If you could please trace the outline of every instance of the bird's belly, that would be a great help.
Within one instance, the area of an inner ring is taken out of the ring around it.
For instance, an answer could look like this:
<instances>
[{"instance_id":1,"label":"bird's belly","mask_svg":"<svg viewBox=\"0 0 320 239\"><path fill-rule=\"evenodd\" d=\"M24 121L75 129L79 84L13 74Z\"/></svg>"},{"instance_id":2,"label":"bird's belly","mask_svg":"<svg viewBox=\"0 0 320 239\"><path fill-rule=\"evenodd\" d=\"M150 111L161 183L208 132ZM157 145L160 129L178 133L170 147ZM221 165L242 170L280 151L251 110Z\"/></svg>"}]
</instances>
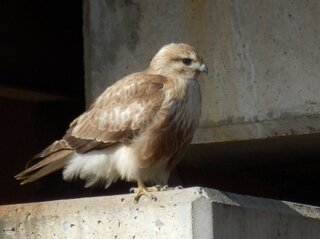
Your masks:
<instances>
[{"instance_id":1,"label":"bird's belly","mask_svg":"<svg viewBox=\"0 0 320 239\"><path fill-rule=\"evenodd\" d=\"M169 176L169 172L167 172L166 167L166 160L159 160L152 164L147 167L141 167L138 159L134 149L129 146L121 146L121 147L115 156L116 159L114 161L115 167L121 179L123 180L136 182L139 179L144 182L148 182L158 184L166 184Z\"/></svg>"},{"instance_id":2,"label":"bird's belly","mask_svg":"<svg viewBox=\"0 0 320 239\"><path fill-rule=\"evenodd\" d=\"M102 150L96 150L83 154L76 154L73 156L65 167L63 174L64 179L69 181L78 177L86 181L86 187L89 187L97 183L104 183L107 188L111 183L116 182L119 178L126 181L137 181L139 178L145 182L162 183L162 182L166 183L168 176L164 169L166 165L161 161L147 168L141 168L135 154L133 149L128 145L117 144Z\"/></svg>"}]
</instances>

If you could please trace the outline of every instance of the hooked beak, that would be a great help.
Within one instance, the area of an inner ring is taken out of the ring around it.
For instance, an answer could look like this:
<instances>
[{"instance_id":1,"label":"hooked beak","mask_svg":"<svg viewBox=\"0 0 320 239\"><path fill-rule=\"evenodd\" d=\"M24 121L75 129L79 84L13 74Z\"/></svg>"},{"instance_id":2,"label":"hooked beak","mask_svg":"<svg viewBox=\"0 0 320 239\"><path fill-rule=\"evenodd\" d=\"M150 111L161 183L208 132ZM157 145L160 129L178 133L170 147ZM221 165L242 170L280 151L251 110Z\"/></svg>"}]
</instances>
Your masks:
<instances>
[{"instance_id":1,"label":"hooked beak","mask_svg":"<svg viewBox=\"0 0 320 239\"><path fill-rule=\"evenodd\" d=\"M205 73L208 74L208 67L206 65L202 63L199 68L199 72Z\"/></svg>"}]
</instances>

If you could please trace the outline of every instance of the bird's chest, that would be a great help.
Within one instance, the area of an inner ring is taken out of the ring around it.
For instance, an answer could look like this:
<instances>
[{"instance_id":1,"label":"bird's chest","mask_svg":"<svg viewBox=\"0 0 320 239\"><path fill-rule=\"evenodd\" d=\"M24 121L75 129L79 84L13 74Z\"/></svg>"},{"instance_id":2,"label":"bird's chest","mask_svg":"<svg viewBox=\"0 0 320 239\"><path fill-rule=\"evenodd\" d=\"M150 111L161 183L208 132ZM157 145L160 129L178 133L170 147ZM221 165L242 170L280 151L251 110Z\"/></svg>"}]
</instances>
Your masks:
<instances>
[{"instance_id":1,"label":"bird's chest","mask_svg":"<svg viewBox=\"0 0 320 239\"><path fill-rule=\"evenodd\" d=\"M167 91L166 99L162 107L155 116L152 123L139 137L135 138L133 145L136 150L136 157L139 161L139 168L149 168L159 164L167 169L171 169L182 156L187 146L190 142L199 122L201 109L201 96L198 83L195 81L190 83L190 85L181 85L184 87L173 89L171 92ZM162 172L157 167L156 172Z\"/></svg>"},{"instance_id":2,"label":"bird's chest","mask_svg":"<svg viewBox=\"0 0 320 239\"><path fill-rule=\"evenodd\" d=\"M198 125L201 113L201 96L200 89L199 85L197 81L190 81L187 85L183 85L182 93L178 93L176 97L172 99L172 103L171 103L169 112L171 123L176 130L183 133L183 137L185 137L189 134L193 135L194 131Z\"/></svg>"}]
</instances>

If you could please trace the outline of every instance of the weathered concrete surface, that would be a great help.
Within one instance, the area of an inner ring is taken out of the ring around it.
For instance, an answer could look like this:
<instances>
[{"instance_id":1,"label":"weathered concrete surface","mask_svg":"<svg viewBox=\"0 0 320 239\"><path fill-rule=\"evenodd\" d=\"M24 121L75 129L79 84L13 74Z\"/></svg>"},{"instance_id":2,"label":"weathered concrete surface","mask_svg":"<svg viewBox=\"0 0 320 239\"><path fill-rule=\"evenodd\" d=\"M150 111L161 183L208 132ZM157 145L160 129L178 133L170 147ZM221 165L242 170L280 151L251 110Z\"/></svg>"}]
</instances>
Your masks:
<instances>
[{"instance_id":1,"label":"weathered concrete surface","mask_svg":"<svg viewBox=\"0 0 320 239\"><path fill-rule=\"evenodd\" d=\"M162 45L171 42L186 42L198 48L209 67L209 76L201 80L203 100L201 125L194 138L194 143L203 143L272 137L276 136L315 133L320 131L320 91L320 70L319 66L320 56L320 2L316 0L303 1L297 0L224 0L172 1L168 0L156 1L126 1L93 0L84 2L84 25L86 84L86 95L89 103L108 86L126 74L146 68L151 58Z\"/></svg>"},{"instance_id":2,"label":"weathered concrete surface","mask_svg":"<svg viewBox=\"0 0 320 239\"><path fill-rule=\"evenodd\" d=\"M271 238L309 239L314 238L319 238L320 232L320 208L286 202L271 200L220 192L215 190L195 187L186 189L155 193L159 200L155 202L143 197L139 204L133 204L133 195L123 195L107 197L85 198L80 199L0 206L0 238L6 239L19 238L127 238L198 238L202 239L213 238L217 239L232 238L260 239Z\"/></svg>"}]
</instances>

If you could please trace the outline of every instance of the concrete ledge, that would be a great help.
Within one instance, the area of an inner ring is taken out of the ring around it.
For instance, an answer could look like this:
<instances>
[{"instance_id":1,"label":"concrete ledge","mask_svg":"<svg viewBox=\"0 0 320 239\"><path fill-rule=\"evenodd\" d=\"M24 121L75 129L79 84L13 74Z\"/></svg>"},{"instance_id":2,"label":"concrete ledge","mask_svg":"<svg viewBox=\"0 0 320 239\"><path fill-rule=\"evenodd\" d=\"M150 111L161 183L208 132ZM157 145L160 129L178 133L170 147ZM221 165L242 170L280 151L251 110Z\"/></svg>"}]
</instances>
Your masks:
<instances>
[{"instance_id":1,"label":"concrete ledge","mask_svg":"<svg viewBox=\"0 0 320 239\"><path fill-rule=\"evenodd\" d=\"M228 238L319 238L320 232L320 208L287 202L238 195L230 193L226 193L211 189L195 187L187 189L156 193L158 201L154 202L144 197L138 204L133 204L133 195L122 195L107 197L86 198L35 203L28 204L6 205L0 207L0 238L119 238L213 238L217 239Z\"/></svg>"}]
</instances>

